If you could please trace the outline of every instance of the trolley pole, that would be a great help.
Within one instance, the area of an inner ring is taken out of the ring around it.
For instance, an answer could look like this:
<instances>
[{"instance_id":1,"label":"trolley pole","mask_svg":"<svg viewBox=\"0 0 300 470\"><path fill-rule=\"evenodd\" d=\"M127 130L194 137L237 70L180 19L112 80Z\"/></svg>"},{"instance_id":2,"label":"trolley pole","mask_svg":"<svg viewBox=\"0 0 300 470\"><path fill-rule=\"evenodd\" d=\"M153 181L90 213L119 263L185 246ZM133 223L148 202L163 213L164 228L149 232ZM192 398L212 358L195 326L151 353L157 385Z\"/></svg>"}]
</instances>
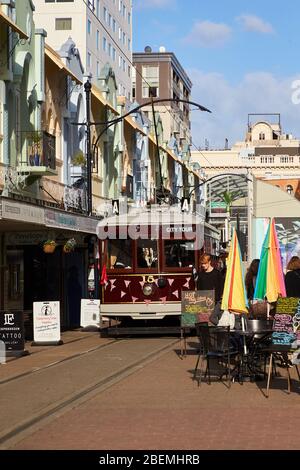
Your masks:
<instances>
[{"instance_id":1,"label":"trolley pole","mask_svg":"<svg viewBox=\"0 0 300 470\"><path fill-rule=\"evenodd\" d=\"M92 216L92 174L91 141L91 133L90 129L91 125L90 118L91 112L90 114L91 91L92 86L89 80L87 80L84 85L84 89L86 94L86 154L87 176L87 210L88 216Z\"/></svg>"}]
</instances>

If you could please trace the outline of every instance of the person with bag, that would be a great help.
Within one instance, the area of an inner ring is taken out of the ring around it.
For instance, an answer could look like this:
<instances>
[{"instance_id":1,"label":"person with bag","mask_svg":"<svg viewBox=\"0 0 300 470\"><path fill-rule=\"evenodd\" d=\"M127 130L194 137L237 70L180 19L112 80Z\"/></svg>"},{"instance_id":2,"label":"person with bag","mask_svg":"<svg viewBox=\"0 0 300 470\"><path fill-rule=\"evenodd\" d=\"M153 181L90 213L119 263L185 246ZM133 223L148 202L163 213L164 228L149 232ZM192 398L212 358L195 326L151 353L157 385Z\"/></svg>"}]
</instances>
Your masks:
<instances>
[{"instance_id":1,"label":"person with bag","mask_svg":"<svg viewBox=\"0 0 300 470\"><path fill-rule=\"evenodd\" d=\"M288 270L285 276L285 284L287 297L300 297L300 258L297 256L293 256L290 260L287 266L287 270Z\"/></svg>"}]
</instances>

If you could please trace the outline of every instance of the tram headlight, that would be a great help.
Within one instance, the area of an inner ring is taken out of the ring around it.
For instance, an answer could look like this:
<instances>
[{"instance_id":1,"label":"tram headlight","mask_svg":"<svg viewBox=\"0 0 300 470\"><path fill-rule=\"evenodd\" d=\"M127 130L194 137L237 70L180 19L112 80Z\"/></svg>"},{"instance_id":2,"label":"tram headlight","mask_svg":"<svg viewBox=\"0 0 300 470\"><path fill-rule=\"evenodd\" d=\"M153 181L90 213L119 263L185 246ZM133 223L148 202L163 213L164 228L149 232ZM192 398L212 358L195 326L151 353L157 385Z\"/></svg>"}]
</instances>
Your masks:
<instances>
[{"instance_id":1,"label":"tram headlight","mask_svg":"<svg viewBox=\"0 0 300 470\"><path fill-rule=\"evenodd\" d=\"M148 296L152 294L153 290L152 285L150 284L145 284L143 288L143 294L146 296Z\"/></svg>"}]
</instances>

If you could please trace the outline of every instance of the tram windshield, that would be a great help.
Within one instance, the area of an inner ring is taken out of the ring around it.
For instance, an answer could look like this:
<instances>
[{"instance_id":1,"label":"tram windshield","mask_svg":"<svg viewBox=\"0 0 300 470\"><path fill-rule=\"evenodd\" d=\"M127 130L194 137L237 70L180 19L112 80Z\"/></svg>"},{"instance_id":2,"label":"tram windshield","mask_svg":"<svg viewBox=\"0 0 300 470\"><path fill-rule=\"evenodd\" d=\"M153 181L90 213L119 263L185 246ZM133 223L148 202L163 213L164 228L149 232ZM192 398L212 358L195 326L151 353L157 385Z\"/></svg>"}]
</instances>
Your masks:
<instances>
[{"instance_id":1,"label":"tram windshield","mask_svg":"<svg viewBox=\"0 0 300 470\"><path fill-rule=\"evenodd\" d=\"M138 239L137 244L137 268L156 268L157 266L158 249L157 248L157 240L150 240Z\"/></svg>"},{"instance_id":2,"label":"tram windshield","mask_svg":"<svg viewBox=\"0 0 300 470\"><path fill-rule=\"evenodd\" d=\"M195 258L194 243L190 241L180 240L168 240L164 242L164 258L166 267L192 267L195 262Z\"/></svg>"},{"instance_id":3,"label":"tram windshield","mask_svg":"<svg viewBox=\"0 0 300 470\"><path fill-rule=\"evenodd\" d=\"M132 250L132 241L127 239L126 240L120 239L114 240L108 240L107 249L107 265L108 269L132 269L132 260L131 256Z\"/></svg>"}]
</instances>

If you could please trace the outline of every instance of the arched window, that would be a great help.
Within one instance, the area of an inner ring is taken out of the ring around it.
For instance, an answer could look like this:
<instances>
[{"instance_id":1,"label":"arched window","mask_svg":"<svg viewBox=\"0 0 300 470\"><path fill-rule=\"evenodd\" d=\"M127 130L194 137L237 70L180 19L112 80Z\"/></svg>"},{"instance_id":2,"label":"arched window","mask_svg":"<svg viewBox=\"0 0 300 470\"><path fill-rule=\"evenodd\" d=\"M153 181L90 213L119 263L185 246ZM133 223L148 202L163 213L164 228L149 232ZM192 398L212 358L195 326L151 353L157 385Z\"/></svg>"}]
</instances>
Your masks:
<instances>
[{"instance_id":1,"label":"arched window","mask_svg":"<svg viewBox=\"0 0 300 470\"><path fill-rule=\"evenodd\" d=\"M265 140L265 134L262 132L260 132L259 135L259 140Z\"/></svg>"},{"instance_id":2,"label":"arched window","mask_svg":"<svg viewBox=\"0 0 300 470\"><path fill-rule=\"evenodd\" d=\"M286 186L286 190L288 194L292 195L293 193L293 186L289 184L289 185Z\"/></svg>"}]
</instances>

